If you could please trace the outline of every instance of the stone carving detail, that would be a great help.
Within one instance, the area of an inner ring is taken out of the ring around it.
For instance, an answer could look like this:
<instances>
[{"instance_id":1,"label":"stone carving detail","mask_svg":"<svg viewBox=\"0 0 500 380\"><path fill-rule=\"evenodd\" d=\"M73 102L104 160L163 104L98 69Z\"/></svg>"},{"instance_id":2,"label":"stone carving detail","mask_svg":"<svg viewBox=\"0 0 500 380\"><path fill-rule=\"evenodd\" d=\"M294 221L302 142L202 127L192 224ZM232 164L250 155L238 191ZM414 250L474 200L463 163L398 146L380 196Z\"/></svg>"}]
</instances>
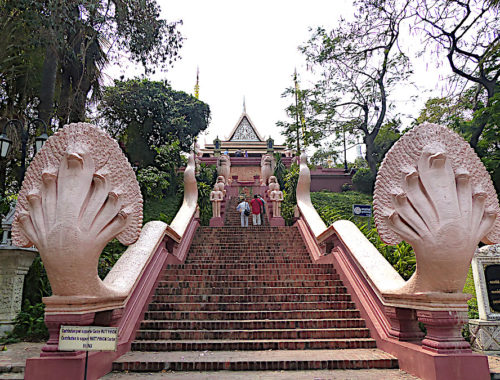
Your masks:
<instances>
[{"instance_id":1,"label":"stone carving detail","mask_svg":"<svg viewBox=\"0 0 500 380\"><path fill-rule=\"evenodd\" d=\"M212 204L213 217L220 217L221 207L221 203L224 197L224 195L223 191L221 191L218 183L216 183L213 190L210 194L210 200Z\"/></svg>"},{"instance_id":2,"label":"stone carving detail","mask_svg":"<svg viewBox=\"0 0 500 380\"><path fill-rule=\"evenodd\" d=\"M12 230L13 243L23 247L35 245L38 249L45 266L54 296L85 296L110 297L122 295L102 283L97 274L97 265L100 254L105 245L115 237L122 243L128 245L137 241L142 225L142 196L133 170L116 142L105 131L86 123L69 124L51 137L29 167L19 195Z\"/></svg>"},{"instance_id":3,"label":"stone carving detail","mask_svg":"<svg viewBox=\"0 0 500 380\"><path fill-rule=\"evenodd\" d=\"M229 183L230 170L231 164L230 158L229 156L224 154L225 155L220 156L218 160L217 161L217 171L218 175L224 177L224 183L227 184Z\"/></svg>"},{"instance_id":4,"label":"stone carving detail","mask_svg":"<svg viewBox=\"0 0 500 380\"><path fill-rule=\"evenodd\" d=\"M485 322L479 323L481 321L475 321L469 326L470 334L470 342L471 346L477 350L489 352L493 351L500 352L500 327L498 324Z\"/></svg>"},{"instance_id":5,"label":"stone carving detail","mask_svg":"<svg viewBox=\"0 0 500 380\"><path fill-rule=\"evenodd\" d=\"M226 194L225 185L225 178L222 176L218 176L217 179L217 181L214 187L214 191L216 186L217 188L217 189L223 193L223 198Z\"/></svg>"},{"instance_id":6,"label":"stone carving detail","mask_svg":"<svg viewBox=\"0 0 500 380\"><path fill-rule=\"evenodd\" d=\"M270 176L269 179L269 183L267 193L270 198L272 191L279 190L280 188L279 184L276 177L274 176Z\"/></svg>"},{"instance_id":7,"label":"stone carving detail","mask_svg":"<svg viewBox=\"0 0 500 380\"><path fill-rule=\"evenodd\" d=\"M403 240L409 242L415 250L417 265L416 271L410 280L397 293L443 292L454 293L462 291L470 262L479 241L491 242L500 240L500 211L494 188L486 170L470 146L458 135L445 127L434 124L423 124L404 135L391 149L387 154L378 173L374 195L374 213L376 225L383 241L389 244L396 244Z\"/></svg>"},{"instance_id":8,"label":"stone carving detail","mask_svg":"<svg viewBox=\"0 0 500 380\"><path fill-rule=\"evenodd\" d=\"M281 217L281 203L283 200L283 193L280 189L279 185L276 180L276 182L272 184L272 190L271 188L271 184L269 185L270 197L271 202L272 200L273 213L273 217Z\"/></svg>"},{"instance_id":9,"label":"stone carving detail","mask_svg":"<svg viewBox=\"0 0 500 380\"><path fill-rule=\"evenodd\" d=\"M270 177L273 175L276 164L275 157L271 154L266 154L262 156L261 161L261 185L267 185Z\"/></svg>"},{"instance_id":10,"label":"stone carving detail","mask_svg":"<svg viewBox=\"0 0 500 380\"><path fill-rule=\"evenodd\" d=\"M236 129L231 140L232 141L260 141L254 130L250 124L246 117L244 117Z\"/></svg>"}]
</instances>

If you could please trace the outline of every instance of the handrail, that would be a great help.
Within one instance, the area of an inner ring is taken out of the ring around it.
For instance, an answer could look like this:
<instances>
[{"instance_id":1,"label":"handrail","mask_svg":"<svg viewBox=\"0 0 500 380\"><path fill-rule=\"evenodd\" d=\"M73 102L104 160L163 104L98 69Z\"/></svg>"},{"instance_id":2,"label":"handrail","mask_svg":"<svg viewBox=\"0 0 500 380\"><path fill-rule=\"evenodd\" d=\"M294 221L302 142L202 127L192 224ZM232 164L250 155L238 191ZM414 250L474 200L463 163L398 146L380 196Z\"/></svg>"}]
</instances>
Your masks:
<instances>
[{"instance_id":1,"label":"handrail","mask_svg":"<svg viewBox=\"0 0 500 380\"><path fill-rule=\"evenodd\" d=\"M74 303L68 307L68 297L45 297L46 307L45 321L50 333L49 340L42 350L41 357L28 359L25 376L26 379L48 380L53 378L55 374L64 372L64 379L79 378L85 356L83 352L76 352L70 355L58 351L58 343L59 327L64 324L69 325L100 325L119 326L119 338L116 352L91 352L88 356L88 379L96 379L111 371L112 363L115 359L130 350L132 340L158 283L160 274L166 263L182 263L185 259L196 230L199 224L196 213L198 195L193 154L191 154L184 175L184 202L170 226L160 221L153 221L144 225L138 240L127 248L103 281L107 285L118 290L123 296L109 300L90 299L91 297L73 298Z\"/></svg>"},{"instance_id":2,"label":"handrail","mask_svg":"<svg viewBox=\"0 0 500 380\"><path fill-rule=\"evenodd\" d=\"M310 187L311 181L310 170L307 165L307 157L304 152L300 157L300 164L299 177L297 185L296 193L297 205L301 213L306 220L311 230L316 237L320 235L327 227L316 211L311 201L310 194Z\"/></svg>"},{"instance_id":3,"label":"handrail","mask_svg":"<svg viewBox=\"0 0 500 380\"><path fill-rule=\"evenodd\" d=\"M441 295L437 303L432 295L407 296L391 293L405 284L404 280L381 254L352 222L345 220L339 220L327 228L312 204L310 197L310 172L307 166L307 157L303 154L300 160L300 169L297 187L297 204L300 216L296 223L313 262L318 263L333 263L343 282L360 312L379 348L398 357L400 368L423 379L451 378L460 379L470 379L473 373L478 378L486 378L488 367L486 357L471 352L451 335L449 349L444 355L439 351L423 347L422 335L417 324L417 319L423 318L427 330L432 329L426 339L432 343L433 336L442 325L443 332L436 335L445 338L440 343L447 344L447 326L457 323L460 314L466 312L465 296L461 294L454 294L446 298Z\"/></svg>"},{"instance_id":4,"label":"handrail","mask_svg":"<svg viewBox=\"0 0 500 380\"><path fill-rule=\"evenodd\" d=\"M179 237L183 236L196 210L198 198L198 192L195 174L195 160L194 153L191 153L188 159L188 164L184 172L184 199L181 207L170 225L171 229L176 232Z\"/></svg>"}]
</instances>

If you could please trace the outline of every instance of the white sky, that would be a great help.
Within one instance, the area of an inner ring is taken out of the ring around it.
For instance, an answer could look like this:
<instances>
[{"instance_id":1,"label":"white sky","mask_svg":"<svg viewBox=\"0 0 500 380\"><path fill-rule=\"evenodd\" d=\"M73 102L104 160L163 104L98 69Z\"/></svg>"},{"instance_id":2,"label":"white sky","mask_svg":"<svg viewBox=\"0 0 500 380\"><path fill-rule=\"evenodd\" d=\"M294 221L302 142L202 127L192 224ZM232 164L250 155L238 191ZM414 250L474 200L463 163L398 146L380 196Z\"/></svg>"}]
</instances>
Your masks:
<instances>
[{"instance_id":1,"label":"white sky","mask_svg":"<svg viewBox=\"0 0 500 380\"><path fill-rule=\"evenodd\" d=\"M200 99L210 105L212 118L208 130L200 140L210 142L218 135L222 139L227 138L242 112L243 97L246 101L246 110L261 135L266 139L270 134L279 144L284 141L275 122L288 119L284 110L292 100L280 97L285 88L293 85L292 77L295 67L302 78L307 76L304 58L296 48L310 38L309 27L323 26L328 30L335 26L339 17L349 18L353 11L351 0L310 0L306 1L288 0L255 0L251 1L231 0L158 0L162 10L162 16L170 21L182 19L184 24L179 28L185 39L184 45L180 52L182 58L166 73L152 79L168 79L174 89L194 93L197 66L200 72ZM416 105L408 101L412 94L422 93L426 89L434 89L439 80L434 65L422 62L415 69L417 83L424 83L418 87L404 87L398 93L397 105L405 113L416 116L430 94L422 95ZM108 73L115 78L122 74L129 78L141 73L140 69L123 65L111 67ZM353 158L355 152L353 148L349 160Z\"/></svg>"}]
</instances>

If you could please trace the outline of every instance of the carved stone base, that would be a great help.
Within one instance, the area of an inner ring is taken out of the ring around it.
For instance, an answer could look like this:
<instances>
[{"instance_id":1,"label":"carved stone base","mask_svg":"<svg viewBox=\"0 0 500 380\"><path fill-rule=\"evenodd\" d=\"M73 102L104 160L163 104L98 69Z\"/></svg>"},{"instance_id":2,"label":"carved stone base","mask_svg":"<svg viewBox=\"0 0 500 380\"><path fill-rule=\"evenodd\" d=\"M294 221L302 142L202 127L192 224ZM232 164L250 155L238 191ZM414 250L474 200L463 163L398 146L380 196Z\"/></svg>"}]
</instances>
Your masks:
<instances>
[{"instance_id":1,"label":"carved stone base","mask_svg":"<svg viewBox=\"0 0 500 380\"><path fill-rule=\"evenodd\" d=\"M471 345L474 350L489 354L500 354L500 321L469 320L469 326Z\"/></svg>"},{"instance_id":2,"label":"carved stone base","mask_svg":"<svg viewBox=\"0 0 500 380\"><path fill-rule=\"evenodd\" d=\"M427 330L427 334L422 341L422 348L441 354L455 354L464 352L468 353L472 351L469 343L465 341L461 334L462 325L467 321L467 313L458 311L437 311L417 310L417 319L424 324Z\"/></svg>"},{"instance_id":3,"label":"carved stone base","mask_svg":"<svg viewBox=\"0 0 500 380\"><path fill-rule=\"evenodd\" d=\"M49 338L42 350L40 357L44 357L53 355L62 356L74 356L79 354L81 352L63 352L58 349L60 327L61 325L76 326L85 326L92 325L95 317L95 312L79 314L45 314L45 318L44 320L49 332Z\"/></svg>"},{"instance_id":4,"label":"carved stone base","mask_svg":"<svg viewBox=\"0 0 500 380\"><path fill-rule=\"evenodd\" d=\"M224 226L224 221L222 217L212 217L209 222L209 226L212 227L220 227Z\"/></svg>"},{"instance_id":5,"label":"carved stone base","mask_svg":"<svg viewBox=\"0 0 500 380\"><path fill-rule=\"evenodd\" d=\"M6 245L0 245L0 337L5 332L13 331L13 323L17 314L21 309L24 278L27 273L32 262L37 253L36 249L27 249Z\"/></svg>"},{"instance_id":6,"label":"carved stone base","mask_svg":"<svg viewBox=\"0 0 500 380\"><path fill-rule=\"evenodd\" d=\"M389 307L385 307L385 314L389 319L391 327L389 335L401 341L420 342L425 334L421 331L419 327L415 310L387 306Z\"/></svg>"}]
</instances>

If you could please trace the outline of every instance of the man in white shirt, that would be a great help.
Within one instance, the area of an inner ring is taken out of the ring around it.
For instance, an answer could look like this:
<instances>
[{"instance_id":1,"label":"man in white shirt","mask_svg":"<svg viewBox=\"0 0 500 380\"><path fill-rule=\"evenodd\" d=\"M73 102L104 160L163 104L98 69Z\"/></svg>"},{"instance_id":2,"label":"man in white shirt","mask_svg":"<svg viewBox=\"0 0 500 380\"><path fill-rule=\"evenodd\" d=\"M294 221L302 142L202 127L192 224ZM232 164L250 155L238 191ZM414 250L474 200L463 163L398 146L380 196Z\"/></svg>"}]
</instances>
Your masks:
<instances>
[{"instance_id":1,"label":"man in white shirt","mask_svg":"<svg viewBox=\"0 0 500 380\"><path fill-rule=\"evenodd\" d=\"M241 227L248 227L248 216L250 213L250 207L248 203L244 197L242 201L242 202L239 203L236 209L240 213L241 221ZM244 215L246 210L248 215Z\"/></svg>"}]
</instances>

